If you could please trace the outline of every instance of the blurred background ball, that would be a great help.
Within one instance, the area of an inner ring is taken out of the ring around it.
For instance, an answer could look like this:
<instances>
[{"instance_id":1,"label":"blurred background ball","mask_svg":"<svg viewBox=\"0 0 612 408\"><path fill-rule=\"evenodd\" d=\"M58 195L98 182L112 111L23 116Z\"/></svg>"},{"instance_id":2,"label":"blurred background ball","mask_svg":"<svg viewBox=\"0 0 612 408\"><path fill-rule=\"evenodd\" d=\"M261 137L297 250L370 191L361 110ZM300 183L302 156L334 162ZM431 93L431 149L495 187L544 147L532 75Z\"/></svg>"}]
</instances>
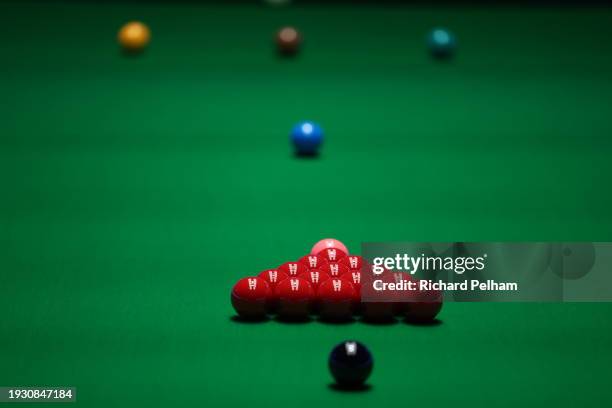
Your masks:
<instances>
[{"instance_id":1,"label":"blurred background ball","mask_svg":"<svg viewBox=\"0 0 612 408\"><path fill-rule=\"evenodd\" d=\"M302 37L298 30L294 27L289 26L281 28L276 34L275 39L278 53L285 56L291 56L295 55L299 52L301 45L302 41Z\"/></svg>"},{"instance_id":2,"label":"blurred background ball","mask_svg":"<svg viewBox=\"0 0 612 408\"><path fill-rule=\"evenodd\" d=\"M427 36L427 46L431 55L439 59L446 58L450 58L455 53L457 42L454 34L447 29L439 27L430 31Z\"/></svg>"},{"instance_id":3,"label":"blurred background ball","mask_svg":"<svg viewBox=\"0 0 612 408\"><path fill-rule=\"evenodd\" d=\"M293 1L289 0L263 0L263 3L268 5L271 6L284 6L288 5Z\"/></svg>"},{"instance_id":4,"label":"blurred background ball","mask_svg":"<svg viewBox=\"0 0 612 408\"><path fill-rule=\"evenodd\" d=\"M150 29L144 23L136 21L131 21L122 26L118 33L118 39L119 43L124 50L132 52L138 52L144 50L149 44L151 37Z\"/></svg>"},{"instance_id":5,"label":"blurred background ball","mask_svg":"<svg viewBox=\"0 0 612 408\"><path fill-rule=\"evenodd\" d=\"M564 242L552 244L551 268L554 274L564 279L575 280L583 277L593 268L595 261L595 249L593 243L583 242Z\"/></svg>"}]
</instances>

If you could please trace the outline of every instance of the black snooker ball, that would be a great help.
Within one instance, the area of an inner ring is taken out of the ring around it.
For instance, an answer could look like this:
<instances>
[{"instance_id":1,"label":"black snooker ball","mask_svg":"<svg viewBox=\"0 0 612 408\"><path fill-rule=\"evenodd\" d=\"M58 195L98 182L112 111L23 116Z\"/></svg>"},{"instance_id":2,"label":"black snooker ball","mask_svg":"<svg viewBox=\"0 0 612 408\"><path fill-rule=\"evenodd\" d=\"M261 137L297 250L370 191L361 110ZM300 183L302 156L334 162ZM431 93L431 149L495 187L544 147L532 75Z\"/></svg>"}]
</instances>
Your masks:
<instances>
[{"instance_id":1,"label":"black snooker ball","mask_svg":"<svg viewBox=\"0 0 612 408\"><path fill-rule=\"evenodd\" d=\"M350 388L362 386L369 376L373 367L373 359L371 354L367 348L362 344L358 342L349 340L336 345L331 352L329 358L329 368L332 375L336 381L338 386Z\"/></svg>"}]
</instances>

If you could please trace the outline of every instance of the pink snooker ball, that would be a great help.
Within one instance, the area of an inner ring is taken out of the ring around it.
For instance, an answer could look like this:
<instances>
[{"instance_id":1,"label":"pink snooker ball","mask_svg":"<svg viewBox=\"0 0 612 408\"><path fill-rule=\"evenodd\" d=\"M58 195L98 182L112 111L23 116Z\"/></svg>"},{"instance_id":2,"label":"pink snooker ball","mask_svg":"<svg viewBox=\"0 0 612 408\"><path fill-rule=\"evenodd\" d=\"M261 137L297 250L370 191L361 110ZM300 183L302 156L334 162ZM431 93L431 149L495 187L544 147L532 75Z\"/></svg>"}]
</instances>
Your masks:
<instances>
[{"instance_id":1,"label":"pink snooker ball","mask_svg":"<svg viewBox=\"0 0 612 408\"><path fill-rule=\"evenodd\" d=\"M332 248L337 249L343 252L347 255L349 254L347 247L341 242L335 239L330 238L326 238L321 240L315 244L311 250L311 254L315 255L327 248Z\"/></svg>"}]
</instances>

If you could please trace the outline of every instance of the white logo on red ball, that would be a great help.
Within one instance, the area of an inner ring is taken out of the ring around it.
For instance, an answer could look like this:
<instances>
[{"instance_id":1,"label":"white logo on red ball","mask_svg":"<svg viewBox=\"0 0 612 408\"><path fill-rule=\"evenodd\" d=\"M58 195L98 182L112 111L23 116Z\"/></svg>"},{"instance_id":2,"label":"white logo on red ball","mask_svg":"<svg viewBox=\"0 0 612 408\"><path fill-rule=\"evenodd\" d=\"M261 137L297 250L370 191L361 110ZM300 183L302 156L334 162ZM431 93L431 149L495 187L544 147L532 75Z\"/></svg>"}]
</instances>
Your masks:
<instances>
[{"instance_id":1,"label":"white logo on red ball","mask_svg":"<svg viewBox=\"0 0 612 408\"><path fill-rule=\"evenodd\" d=\"M339 280L334 280L333 282L332 280L333 289L336 293L337 292L341 291L341 281Z\"/></svg>"},{"instance_id":2,"label":"white logo on red ball","mask_svg":"<svg viewBox=\"0 0 612 408\"><path fill-rule=\"evenodd\" d=\"M331 261L335 261L336 259L336 250L334 249L328 249L328 256Z\"/></svg>"}]
</instances>

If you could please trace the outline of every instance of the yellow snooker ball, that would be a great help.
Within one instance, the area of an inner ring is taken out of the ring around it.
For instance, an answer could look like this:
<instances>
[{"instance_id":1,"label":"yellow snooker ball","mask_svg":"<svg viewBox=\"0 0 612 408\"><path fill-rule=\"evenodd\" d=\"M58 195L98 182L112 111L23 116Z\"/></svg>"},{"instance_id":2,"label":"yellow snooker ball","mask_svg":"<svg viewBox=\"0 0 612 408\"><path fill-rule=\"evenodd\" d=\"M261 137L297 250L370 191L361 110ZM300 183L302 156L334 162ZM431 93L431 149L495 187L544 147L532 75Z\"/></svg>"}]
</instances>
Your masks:
<instances>
[{"instance_id":1,"label":"yellow snooker ball","mask_svg":"<svg viewBox=\"0 0 612 408\"><path fill-rule=\"evenodd\" d=\"M150 41L151 36L149 28L143 23L136 21L126 23L119 31L118 36L118 41L124 50L133 52L142 51L147 46Z\"/></svg>"}]
</instances>

